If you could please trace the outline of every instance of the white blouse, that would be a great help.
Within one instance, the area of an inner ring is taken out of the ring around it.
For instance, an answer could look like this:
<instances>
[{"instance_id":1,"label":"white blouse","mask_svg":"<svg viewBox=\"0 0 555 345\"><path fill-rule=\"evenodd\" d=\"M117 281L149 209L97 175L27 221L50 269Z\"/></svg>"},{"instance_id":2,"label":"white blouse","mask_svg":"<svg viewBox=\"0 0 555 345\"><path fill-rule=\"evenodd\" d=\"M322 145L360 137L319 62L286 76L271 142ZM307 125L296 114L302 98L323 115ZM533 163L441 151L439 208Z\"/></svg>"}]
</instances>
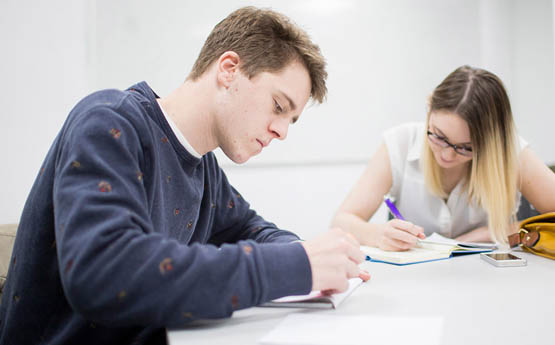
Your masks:
<instances>
[{"instance_id":1,"label":"white blouse","mask_svg":"<svg viewBox=\"0 0 555 345\"><path fill-rule=\"evenodd\" d=\"M420 166L420 157L425 137L425 123L407 123L388 130L384 133L383 138L387 148L391 165L392 175L392 186L388 194L396 201L396 205L400 212L406 220L423 227L426 235L436 232L446 237L453 238L479 227L488 225L488 216L485 210L473 202L469 204L467 191L462 189L463 181L459 182L449 195L447 201L431 193L425 184L423 173ZM529 144L519 137L520 151ZM517 200L517 209L520 202L520 194L518 191Z\"/></svg>"}]
</instances>

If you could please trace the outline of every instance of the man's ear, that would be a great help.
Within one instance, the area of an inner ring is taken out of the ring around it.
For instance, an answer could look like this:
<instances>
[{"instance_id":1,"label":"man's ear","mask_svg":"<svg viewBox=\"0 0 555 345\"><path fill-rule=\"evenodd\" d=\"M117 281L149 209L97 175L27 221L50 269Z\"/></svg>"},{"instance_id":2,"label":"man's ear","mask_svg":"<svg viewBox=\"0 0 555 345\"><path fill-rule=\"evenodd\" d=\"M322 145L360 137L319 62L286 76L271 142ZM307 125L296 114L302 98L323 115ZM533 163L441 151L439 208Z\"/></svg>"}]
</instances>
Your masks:
<instances>
[{"instance_id":1,"label":"man's ear","mask_svg":"<svg viewBox=\"0 0 555 345\"><path fill-rule=\"evenodd\" d=\"M227 51L221 55L217 61L217 76L218 84L226 88L228 88L239 73L239 67L240 59L238 54L232 51Z\"/></svg>"}]
</instances>

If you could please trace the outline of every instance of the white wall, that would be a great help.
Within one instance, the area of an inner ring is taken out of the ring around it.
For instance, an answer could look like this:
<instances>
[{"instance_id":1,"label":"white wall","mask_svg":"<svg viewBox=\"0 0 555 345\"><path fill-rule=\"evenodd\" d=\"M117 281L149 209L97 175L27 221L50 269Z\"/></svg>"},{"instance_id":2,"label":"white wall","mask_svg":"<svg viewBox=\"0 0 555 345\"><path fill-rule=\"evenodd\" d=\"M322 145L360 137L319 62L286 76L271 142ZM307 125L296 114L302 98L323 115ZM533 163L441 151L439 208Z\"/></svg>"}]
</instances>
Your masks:
<instances>
[{"instance_id":1,"label":"white wall","mask_svg":"<svg viewBox=\"0 0 555 345\"><path fill-rule=\"evenodd\" d=\"M383 130L404 121L425 119L425 98L449 72L465 63L490 69L503 79L510 94L519 131L545 161L555 162L554 142L550 133L555 126L554 105L553 1L479 0L412 0L230 1L205 0L201 2L174 0L157 1L57 0L48 2L4 0L0 3L1 71L2 132L0 147L3 164L0 173L3 194L0 200L0 223L17 222L25 199L44 156L71 106L89 91L109 87L124 88L137 81L146 80L161 95L165 95L184 80L211 28L235 8L250 4L273 8L286 14L306 29L320 46L329 63L329 98L326 104L308 108L298 123L291 128L287 141L274 143L242 167L238 167L217 153L230 179L260 213L284 227L296 230L306 237L326 227L333 213L379 143Z\"/></svg>"},{"instance_id":2,"label":"white wall","mask_svg":"<svg viewBox=\"0 0 555 345\"><path fill-rule=\"evenodd\" d=\"M49 147L72 106L91 89L89 74L94 73L89 63L88 41L89 21L88 3L81 1L53 0L49 1L1 0L0 5L0 150L0 187L0 224L17 222L27 196Z\"/></svg>"},{"instance_id":3,"label":"white wall","mask_svg":"<svg viewBox=\"0 0 555 345\"><path fill-rule=\"evenodd\" d=\"M513 32L514 42L512 53L513 65L512 71L513 82L509 91L512 98L512 104L516 122L522 136L529 140L534 150L547 162L555 163L555 136L549 133L554 126L555 120L555 96L554 71L553 20L552 1L514 1Z\"/></svg>"}]
</instances>

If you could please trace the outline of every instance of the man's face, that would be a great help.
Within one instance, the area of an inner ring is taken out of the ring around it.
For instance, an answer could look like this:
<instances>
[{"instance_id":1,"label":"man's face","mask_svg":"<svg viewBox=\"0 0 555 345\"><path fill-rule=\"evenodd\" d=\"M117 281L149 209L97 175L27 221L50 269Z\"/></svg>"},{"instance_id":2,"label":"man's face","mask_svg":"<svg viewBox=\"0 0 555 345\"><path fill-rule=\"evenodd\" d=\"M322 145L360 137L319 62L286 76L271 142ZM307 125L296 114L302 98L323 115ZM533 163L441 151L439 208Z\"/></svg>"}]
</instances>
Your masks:
<instances>
[{"instance_id":1,"label":"man's face","mask_svg":"<svg viewBox=\"0 0 555 345\"><path fill-rule=\"evenodd\" d=\"M311 83L308 72L304 66L298 62L293 62L279 72L261 72L249 80L242 72L238 71L226 90L219 105L220 109L216 117L215 134L218 140L219 146L230 159L237 163L243 163L253 156L257 154L275 138L282 140L286 138L289 125L297 120L310 97Z\"/></svg>"}]
</instances>

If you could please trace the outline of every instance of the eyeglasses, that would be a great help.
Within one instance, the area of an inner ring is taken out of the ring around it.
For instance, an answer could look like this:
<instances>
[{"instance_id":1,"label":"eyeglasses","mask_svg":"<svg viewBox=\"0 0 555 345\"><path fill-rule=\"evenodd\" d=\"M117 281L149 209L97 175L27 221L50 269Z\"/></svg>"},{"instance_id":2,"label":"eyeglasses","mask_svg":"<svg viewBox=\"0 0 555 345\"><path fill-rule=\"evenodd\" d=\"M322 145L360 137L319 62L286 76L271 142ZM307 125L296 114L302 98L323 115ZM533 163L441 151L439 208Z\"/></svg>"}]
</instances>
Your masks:
<instances>
[{"instance_id":1,"label":"eyeglasses","mask_svg":"<svg viewBox=\"0 0 555 345\"><path fill-rule=\"evenodd\" d=\"M450 143L443 137L439 136L431 131L427 131L428 139L434 144L442 148L444 148L451 147L456 153L466 157L472 157L472 148L456 145Z\"/></svg>"}]
</instances>

